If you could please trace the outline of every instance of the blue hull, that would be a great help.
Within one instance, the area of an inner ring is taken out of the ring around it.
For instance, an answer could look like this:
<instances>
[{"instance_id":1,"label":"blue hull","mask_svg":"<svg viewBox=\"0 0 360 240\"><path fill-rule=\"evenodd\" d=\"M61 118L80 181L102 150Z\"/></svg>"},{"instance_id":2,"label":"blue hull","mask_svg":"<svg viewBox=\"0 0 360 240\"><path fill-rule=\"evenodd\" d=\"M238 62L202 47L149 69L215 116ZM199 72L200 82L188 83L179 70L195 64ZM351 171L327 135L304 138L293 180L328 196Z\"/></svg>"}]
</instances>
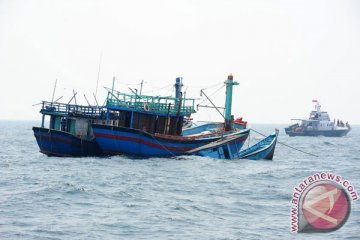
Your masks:
<instances>
[{"instance_id":1,"label":"blue hull","mask_svg":"<svg viewBox=\"0 0 360 240\"><path fill-rule=\"evenodd\" d=\"M221 139L222 136L196 138L176 136L171 137L167 136L150 134L139 130L121 127L93 124L92 127L97 142L104 153L111 154L125 154L149 157L162 157L186 154L189 150L203 146ZM246 139L245 137L242 141L238 140L238 148Z\"/></svg>"},{"instance_id":2,"label":"blue hull","mask_svg":"<svg viewBox=\"0 0 360 240\"><path fill-rule=\"evenodd\" d=\"M278 130L274 133L270 135L264 139L250 147L246 149L241 151L239 154L239 158L243 159L256 160L264 159L267 160L272 160L273 158L274 153L276 145L278 134Z\"/></svg>"},{"instance_id":3,"label":"blue hull","mask_svg":"<svg viewBox=\"0 0 360 240\"><path fill-rule=\"evenodd\" d=\"M249 134L249 129L238 134L239 136L235 139L230 141L223 144L220 144L215 147L208 148L204 150L202 150L196 153L196 155L209 157L219 159L235 159L239 158L239 153L247 138Z\"/></svg>"},{"instance_id":4,"label":"blue hull","mask_svg":"<svg viewBox=\"0 0 360 240\"><path fill-rule=\"evenodd\" d=\"M95 141L92 141L81 139L69 133L51 129L37 127L33 127L33 131L41 153L43 153L49 156L73 157L90 156L99 156L103 155L101 150Z\"/></svg>"}]
</instances>

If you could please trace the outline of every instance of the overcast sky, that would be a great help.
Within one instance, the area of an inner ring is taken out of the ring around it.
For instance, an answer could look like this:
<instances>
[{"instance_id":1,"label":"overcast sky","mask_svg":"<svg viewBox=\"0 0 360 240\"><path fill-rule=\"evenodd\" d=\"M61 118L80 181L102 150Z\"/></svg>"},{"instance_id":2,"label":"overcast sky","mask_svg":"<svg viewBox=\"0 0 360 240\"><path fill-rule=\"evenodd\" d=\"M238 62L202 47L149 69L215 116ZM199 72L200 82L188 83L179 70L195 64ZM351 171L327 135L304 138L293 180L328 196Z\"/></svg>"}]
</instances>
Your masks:
<instances>
[{"instance_id":1,"label":"overcast sky","mask_svg":"<svg viewBox=\"0 0 360 240\"><path fill-rule=\"evenodd\" d=\"M215 92L231 72L240 84L234 88L233 111L235 117L242 116L251 123L290 123L290 118L307 117L313 106L311 100L318 99L331 118L340 118L351 123L360 123L359 103L360 97L360 1L316 1L248 1L232 0L126 1L50 1L0 0L0 119L40 119L39 106L31 106L43 100L51 100L55 81L59 79L54 99L63 96L61 102L69 102L73 89L77 92L77 102L86 104L83 94L93 103L92 95L95 91L101 57L98 97L103 103L106 93L103 86L111 87L112 79L115 75L115 89L129 93L128 87L138 88L141 80L145 81L143 92L150 94L173 94L171 87L177 76L183 77L185 96L199 98L200 88L206 88L207 95L214 94L216 105L224 106L224 87L217 95ZM200 109L194 117L198 120L220 120L219 114L212 110Z\"/></svg>"}]
</instances>

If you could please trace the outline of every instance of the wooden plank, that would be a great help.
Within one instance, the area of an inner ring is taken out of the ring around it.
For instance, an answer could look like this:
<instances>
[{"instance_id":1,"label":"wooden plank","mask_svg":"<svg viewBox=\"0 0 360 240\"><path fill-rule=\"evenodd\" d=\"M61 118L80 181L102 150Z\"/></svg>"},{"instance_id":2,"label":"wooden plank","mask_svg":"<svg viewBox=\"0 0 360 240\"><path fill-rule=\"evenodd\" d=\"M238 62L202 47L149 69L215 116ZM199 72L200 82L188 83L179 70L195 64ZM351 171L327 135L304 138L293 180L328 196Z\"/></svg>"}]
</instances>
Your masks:
<instances>
[{"instance_id":1,"label":"wooden plank","mask_svg":"<svg viewBox=\"0 0 360 240\"><path fill-rule=\"evenodd\" d=\"M239 138L239 135L232 135L234 136L229 136L221 139L217 141L213 142L210 143L197 148L192 149L186 152L187 154L191 154L200 151L205 150L205 149L217 147L233 140Z\"/></svg>"}]
</instances>

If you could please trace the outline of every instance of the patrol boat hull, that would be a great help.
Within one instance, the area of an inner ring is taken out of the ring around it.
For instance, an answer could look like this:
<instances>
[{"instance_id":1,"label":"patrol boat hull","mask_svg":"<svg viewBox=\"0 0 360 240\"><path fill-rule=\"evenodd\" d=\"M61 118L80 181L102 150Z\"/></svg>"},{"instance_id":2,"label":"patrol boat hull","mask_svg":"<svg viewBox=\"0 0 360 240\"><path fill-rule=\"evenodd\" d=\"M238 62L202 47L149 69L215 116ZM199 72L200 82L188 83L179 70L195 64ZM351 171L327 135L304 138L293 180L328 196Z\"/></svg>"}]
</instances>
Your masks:
<instances>
[{"instance_id":1,"label":"patrol boat hull","mask_svg":"<svg viewBox=\"0 0 360 240\"><path fill-rule=\"evenodd\" d=\"M317 136L336 137L342 137L347 135L350 130L351 129L332 130L322 130L324 131L318 130L308 130L300 131L298 132L294 131L289 127L290 128L285 128L285 133L291 137L300 136L311 136L315 137Z\"/></svg>"}]
</instances>

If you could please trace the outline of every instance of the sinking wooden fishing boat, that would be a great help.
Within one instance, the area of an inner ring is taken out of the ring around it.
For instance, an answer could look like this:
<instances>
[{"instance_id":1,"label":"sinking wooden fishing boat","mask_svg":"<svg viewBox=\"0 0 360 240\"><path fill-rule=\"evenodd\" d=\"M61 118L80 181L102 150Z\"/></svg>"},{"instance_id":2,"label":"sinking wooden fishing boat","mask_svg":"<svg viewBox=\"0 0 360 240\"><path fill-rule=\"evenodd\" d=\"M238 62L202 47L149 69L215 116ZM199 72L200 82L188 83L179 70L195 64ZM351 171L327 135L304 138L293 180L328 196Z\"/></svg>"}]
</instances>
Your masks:
<instances>
[{"instance_id":1,"label":"sinking wooden fishing boat","mask_svg":"<svg viewBox=\"0 0 360 240\"><path fill-rule=\"evenodd\" d=\"M259 142L248 148L244 150L235 152L236 153L230 155L227 149L232 146L229 144L233 140L231 136L227 136L214 142L208 144L191 150L187 151L187 154L194 155L204 156L208 156L213 158L224 159L242 159L259 160L261 159L272 160L274 153L277 139L278 135L278 129L275 132ZM250 129L246 129L246 131L250 131Z\"/></svg>"},{"instance_id":2,"label":"sinking wooden fishing boat","mask_svg":"<svg viewBox=\"0 0 360 240\"><path fill-rule=\"evenodd\" d=\"M41 127L33 127L33 132L41 152L49 156L66 156L70 157L93 156L99 156L104 155L95 140L91 127L91 123L99 123L105 121L106 114L103 107L93 106L85 106L70 104L49 102L43 101L41 110L42 118ZM47 116L49 116L49 127L44 127Z\"/></svg>"},{"instance_id":3,"label":"sinking wooden fishing boat","mask_svg":"<svg viewBox=\"0 0 360 240\"><path fill-rule=\"evenodd\" d=\"M278 129L274 130L276 131L262 140L246 149L243 150L239 152L238 157L238 158L243 159L258 160L263 159L268 160L272 160L273 158L274 153L278 136L279 131Z\"/></svg>"},{"instance_id":4,"label":"sinking wooden fishing boat","mask_svg":"<svg viewBox=\"0 0 360 240\"><path fill-rule=\"evenodd\" d=\"M245 141L248 137L250 130L245 127L241 122L241 124L233 122L232 124L232 128L237 130L238 134L244 135L238 139L238 143L234 145L233 138L234 136L230 135L224 136L215 141L205 145L187 151L187 154L192 154L202 156L206 156L214 158L223 159L231 159L238 158L238 155ZM218 131L225 128L224 122L193 122L190 127L183 128L182 136L189 136L207 132L210 134Z\"/></svg>"},{"instance_id":5,"label":"sinking wooden fishing boat","mask_svg":"<svg viewBox=\"0 0 360 240\"><path fill-rule=\"evenodd\" d=\"M180 78L176 78L175 91L175 97L146 96L133 91L133 94L127 94L116 91L113 89L108 89L108 96L106 105L108 112L116 116L113 120L108 121L104 124L91 124L97 143L105 154L126 154L147 157L161 157L181 155L185 154L189 151L222 139L225 137L231 137L226 148L222 148L222 152L225 157L229 158L239 152L249 134L248 129L241 129L234 128L231 114L232 86L239 84L233 81L231 74L225 82L227 88L225 121L223 128L213 132L203 131L198 131L192 134L182 135L184 118L190 118L191 114L195 112L194 99L182 97L181 89L182 83Z\"/></svg>"},{"instance_id":6,"label":"sinking wooden fishing boat","mask_svg":"<svg viewBox=\"0 0 360 240\"><path fill-rule=\"evenodd\" d=\"M240 137L232 135L228 135L221 138L208 144L192 149L186 152L186 154L193 155L203 156L220 159L234 159L238 158L239 151L243 145L249 134L250 129L246 129L239 132L242 136ZM239 144L233 144L237 142L235 140L236 138Z\"/></svg>"}]
</instances>

